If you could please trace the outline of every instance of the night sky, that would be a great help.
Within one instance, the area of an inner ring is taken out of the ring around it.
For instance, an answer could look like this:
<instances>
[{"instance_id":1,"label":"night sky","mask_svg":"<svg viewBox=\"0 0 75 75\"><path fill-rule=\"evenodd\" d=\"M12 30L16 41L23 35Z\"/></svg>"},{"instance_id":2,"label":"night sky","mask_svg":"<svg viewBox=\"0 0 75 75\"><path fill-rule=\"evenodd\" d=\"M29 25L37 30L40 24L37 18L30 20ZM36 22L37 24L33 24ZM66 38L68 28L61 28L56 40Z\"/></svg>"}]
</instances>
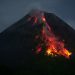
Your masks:
<instances>
[{"instance_id":1,"label":"night sky","mask_svg":"<svg viewBox=\"0 0 75 75\"><path fill-rule=\"evenodd\" d=\"M36 8L44 10L48 12L54 13L70 25L75 29L75 0L0 0L0 32L1 32L12 24L19 20L24 16L32 9L36 9Z\"/></svg>"}]
</instances>

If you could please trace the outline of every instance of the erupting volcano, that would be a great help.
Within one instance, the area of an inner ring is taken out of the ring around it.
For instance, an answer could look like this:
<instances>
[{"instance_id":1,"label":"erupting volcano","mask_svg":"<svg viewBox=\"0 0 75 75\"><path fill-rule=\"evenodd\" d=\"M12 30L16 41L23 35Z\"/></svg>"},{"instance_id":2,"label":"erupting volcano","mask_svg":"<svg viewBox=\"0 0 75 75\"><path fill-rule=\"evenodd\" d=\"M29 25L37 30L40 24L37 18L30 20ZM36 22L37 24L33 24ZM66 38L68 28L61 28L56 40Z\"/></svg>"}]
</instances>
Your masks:
<instances>
[{"instance_id":1,"label":"erupting volcano","mask_svg":"<svg viewBox=\"0 0 75 75\"><path fill-rule=\"evenodd\" d=\"M9 27L1 33L0 34L0 64L2 64L6 65L10 67L9 70L10 72L10 68L15 70L16 68L16 73L14 70L14 74L20 74L31 75L64 75L75 75L75 68L72 66L75 66L75 34L75 30L67 24L57 16L55 14L46 12L45 11L37 10L33 10L25 16L19 21L15 23L11 26ZM2 73L8 69L8 67L6 68L0 66L0 68L2 71ZM12 71L13 73L13 70Z\"/></svg>"},{"instance_id":2,"label":"erupting volcano","mask_svg":"<svg viewBox=\"0 0 75 75\"><path fill-rule=\"evenodd\" d=\"M42 65L40 61L40 58L42 62L47 61L51 59L51 60L58 60L55 62L59 62L59 58L61 61L62 59L64 63L66 59L67 61L71 60L74 54L75 50L75 30L72 28L58 17L52 13L48 13L44 11L36 10L32 11L25 16L19 21L15 23L11 26L9 27L1 33L0 34L0 63L8 65L12 65L12 66L14 65L23 64L27 66L28 68L27 64L28 65L32 63L35 63L31 66L38 66L34 64L39 60L40 65ZM53 62L55 61L51 61Z\"/></svg>"},{"instance_id":3,"label":"erupting volcano","mask_svg":"<svg viewBox=\"0 0 75 75\"><path fill-rule=\"evenodd\" d=\"M64 56L64 57L69 59L71 54L73 53L71 52L66 48L65 49L65 45L64 40L60 40L60 36L56 36L52 30L52 29L48 23L47 23L44 13L41 11L34 11L33 13L32 11L30 18L28 20L29 22L32 18L34 20L33 23L33 25L36 25L37 24L42 26L43 27L39 29L41 29L39 34L35 35L35 41L36 43L39 39L40 40L36 45L34 49L33 49L37 54L41 54L43 52L44 55L48 56L52 56L52 57L60 55L58 56Z\"/></svg>"}]
</instances>

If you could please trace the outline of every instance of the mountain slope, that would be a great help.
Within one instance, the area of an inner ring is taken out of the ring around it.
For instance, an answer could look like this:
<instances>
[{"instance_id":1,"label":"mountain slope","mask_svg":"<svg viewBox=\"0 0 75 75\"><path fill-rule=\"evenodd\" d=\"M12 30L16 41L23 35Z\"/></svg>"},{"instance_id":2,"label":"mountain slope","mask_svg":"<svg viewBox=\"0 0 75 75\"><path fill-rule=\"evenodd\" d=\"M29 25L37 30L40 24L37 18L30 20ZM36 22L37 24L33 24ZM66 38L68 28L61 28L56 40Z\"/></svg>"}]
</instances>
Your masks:
<instances>
[{"instance_id":1,"label":"mountain slope","mask_svg":"<svg viewBox=\"0 0 75 75\"><path fill-rule=\"evenodd\" d=\"M54 33L59 36L66 41L67 45L70 45L67 47L73 46L70 48L74 49L73 48L75 49L75 45L74 47L75 43L74 45L75 39L75 30L70 27L70 26L60 19L55 15L53 14L51 15L47 13L45 16L48 17L46 19L48 23L52 26ZM50 16L50 17L49 18L49 16Z\"/></svg>"}]
</instances>

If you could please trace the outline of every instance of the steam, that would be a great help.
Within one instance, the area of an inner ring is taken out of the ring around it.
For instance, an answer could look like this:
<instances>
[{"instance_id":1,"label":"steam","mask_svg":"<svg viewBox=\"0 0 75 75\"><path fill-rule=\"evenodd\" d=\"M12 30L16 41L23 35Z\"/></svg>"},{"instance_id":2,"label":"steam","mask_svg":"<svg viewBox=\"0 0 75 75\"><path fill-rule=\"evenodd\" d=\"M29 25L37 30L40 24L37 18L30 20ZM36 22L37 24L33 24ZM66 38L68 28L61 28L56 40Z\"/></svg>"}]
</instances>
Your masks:
<instances>
[{"instance_id":1,"label":"steam","mask_svg":"<svg viewBox=\"0 0 75 75\"><path fill-rule=\"evenodd\" d=\"M30 3L32 4L29 3L26 8L26 12L28 13L29 12L35 11L36 12L38 10L44 10L43 6L42 6L41 2L36 1L34 2Z\"/></svg>"}]
</instances>

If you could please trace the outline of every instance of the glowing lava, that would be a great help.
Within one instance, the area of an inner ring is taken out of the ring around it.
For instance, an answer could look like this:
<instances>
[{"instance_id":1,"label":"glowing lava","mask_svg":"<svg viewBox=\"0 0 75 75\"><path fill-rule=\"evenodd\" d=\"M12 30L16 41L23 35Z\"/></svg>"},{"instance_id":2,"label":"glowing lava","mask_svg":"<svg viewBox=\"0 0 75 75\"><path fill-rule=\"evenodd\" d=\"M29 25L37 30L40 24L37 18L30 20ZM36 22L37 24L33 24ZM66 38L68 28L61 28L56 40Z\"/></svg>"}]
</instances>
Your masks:
<instances>
[{"instance_id":1,"label":"glowing lava","mask_svg":"<svg viewBox=\"0 0 75 75\"><path fill-rule=\"evenodd\" d=\"M45 40L46 44L46 48L47 46L46 51L46 55L49 55L47 56L52 55L53 56L60 55L64 56L69 59L69 58L72 53L67 50L64 46L64 42L62 41L58 41L60 40L56 38L58 37L55 37L54 33L51 31L51 27L50 29L49 26L46 21L44 16L42 19L42 20L46 26L43 27L42 32L43 40Z\"/></svg>"},{"instance_id":2,"label":"glowing lava","mask_svg":"<svg viewBox=\"0 0 75 75\"><path fill-rule=\"evenodd\" d=\"M60 56L64 56L64 57L69 59L71 54L72 54L72 53L68 51L65 47L65 45L63 41L62 40L60 41L55 35L51 29L50 24L49 26L43 14L41 15L40 16L40 12L35 15L39 15L38 16L34 16L34 20L35 18L34 23L34 24L40 22L41 25L42 23L41 35L39 35L35 36L36 41L38 41L39 38L41 42L36 45L36 49L35 47L37 53L42 53L43 51L44 55L51 56L55 56L59 55ZM43 48L45 45L45 50L43 50ZM39 19L40 19L40 20L39 21Z\"/></svg>"}]
</instances>

